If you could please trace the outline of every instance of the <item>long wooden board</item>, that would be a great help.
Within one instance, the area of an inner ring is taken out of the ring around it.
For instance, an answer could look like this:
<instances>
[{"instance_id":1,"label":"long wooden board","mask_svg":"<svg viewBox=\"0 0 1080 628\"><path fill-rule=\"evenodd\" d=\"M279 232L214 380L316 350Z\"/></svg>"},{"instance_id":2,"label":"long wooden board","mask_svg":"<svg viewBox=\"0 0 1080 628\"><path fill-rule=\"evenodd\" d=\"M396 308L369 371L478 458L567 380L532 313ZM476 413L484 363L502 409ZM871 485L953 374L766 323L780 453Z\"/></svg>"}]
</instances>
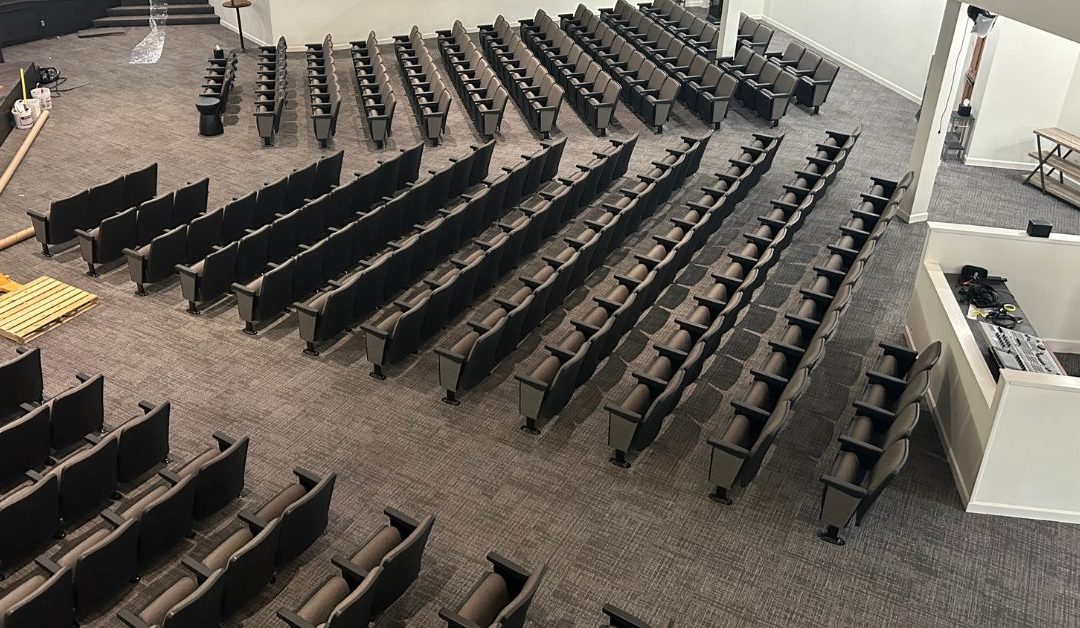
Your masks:
<instances>
[{"instance_id":1,"label":"long wooden board","mask_svg":"<svg viewBox=\"0 0 1080 628\"><path fill-rule=\"evenodd\" d=\"M21 344L30 341L65 321L94 307L97 302L97 296L43 275L16 290L0 296L0 335Z\"/></svg>"}]
</instances>

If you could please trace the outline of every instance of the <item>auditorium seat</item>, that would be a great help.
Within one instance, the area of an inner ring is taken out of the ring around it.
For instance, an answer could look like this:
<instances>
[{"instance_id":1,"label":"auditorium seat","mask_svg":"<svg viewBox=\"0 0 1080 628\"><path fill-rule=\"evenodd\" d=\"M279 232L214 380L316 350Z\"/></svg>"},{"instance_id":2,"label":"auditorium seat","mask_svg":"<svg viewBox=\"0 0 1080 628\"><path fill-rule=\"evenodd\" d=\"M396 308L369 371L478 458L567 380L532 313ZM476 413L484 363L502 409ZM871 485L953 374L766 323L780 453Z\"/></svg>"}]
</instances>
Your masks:
<instances>
[{"instance_id":1,"label":"auditorium seat","mask_svg":"<svg viewBox=\"0 0 1080 628\"><path fill-rule=\"evenodd\" d=\"M137 614L126 609L120 610L117 615L121 622L130 628L197 628L220 625L225 579L225 569L217 569L205 577L200 574L182 577L175 581L162 593L148 604Z\"/></svg>"},{"instance_id":2,"label":"auditorium seat","mask_svg":"<svg viewBox=\"0 0 1080 628\"><path fill-rule=\"evenodd\" d=\"M49 405L27 407L25 414L0 426L0 493L23 479L25 471L42 469L50 456L49 415Z\"/></svg>"},{"instance_id":3,"label":"auditorium seat","mask_svg":"<svg viewBox=\"0 0 1080 628\"><path fill-rule=\"evenodd\" d=\"M244 487L249 437L234 439L216 431L213 435L217 445L207 449L189 461L175 472L165 470L160 474L172 484L179 484L183 478L191 476L196 478L194 517L199 521L213 514L239 496Z\"/></svg>"},{"instance_id":4,"label":"auditorium seat","mask_svg":"<svg viewBox=\"0 0 1080 628\"><path fill-rule=\"evenodd\" d=\"M92 376L77 372L76 379L81 383L60 393L48 401L50 408L50 436L51 446L54 450L63 451L82 441L84 436L91 433L103 432L104 426L104 376L99 374Z\"/></svg>"},{"instance_id":5,"label":"auditorium seat","mask_svg":"<svg viewBox=\"0 0 1080 628\"><path fill-rule=\"evenodd\" d=\"M60 486L58 473L52 472L44 474L34 474L30 483L20 487L0 498L0 575L6 575L16 561L22 559L61 532Z\"/></svg>"},{"instance_id":6,"label":"auditorium seat","mask_svg":"<svg viewBox=\"0 0 1080 628\"><path fill-rule=\"evenodd\" d=\"M171 404L167 401L157 404L141 400L138 405L143 414L130 419L113 430L119 433L118 470L118 479L121 484L128 483L142 476L159 464L168 462Z\"/></svg>"},{"instance_id":7,"label":"auditorium seat","mask_svg":"<svg viewBox=\"0 0 1080 628\"><path fill-rule=\"evenodd\" d=\"M0 425L24 413L23 404L38 404L44 400L40 350L36 347L15 347L16 355L0 364L0 377L5 383L5 393L0 398Z\"/></svg>"},{"instance_id":8,"label":"auditorium seat","mask_svg":"<svg viewBox=\"0 0 1080 628\"><path fill-rule=\"evenodd\" d=\"M47 577L37 572L8 590L0 599L0 626L7 628L67 628L75 624L74 595L72 574L70 568L64 568Z\"/></svg>"},{"instance_id":9,"label":"auditorium seat","mask_svg":"<svg viewBox=\"0 0 1080 628\"><path fill-rule=\"evenodd\" d=\"M267 527L273 519L280 518L281 526L275 561L276 566L285 565L302 553L324 533L328 524L330 504L337 476L334 472L322 478L298 466L293 472L298 481L286 487L255 511L242 511L239 516L243 520L260 529Z\"/></svg>"},{"instance_id":10,"label":"auditorium seat","mask_svg":"<svg viewBox=\"0 0 1080 628\"><path fill-rule=\"evenodd\" d=\"M152 566L163 556L183 539L191 534L194 524L194 514L196 478L188 475L175 484L165 481L156 483L137 497L120 514L124 519L137 521L139 527L138 550L138 565L141 572Z\"/></svg>"},{"instance_id":11,"label":"auditorium seat","mask_svg":"<svg viewBox=\"0 0 1080 628\"><path fill-rule=\"evenodd\" d=\"M222 617L228 617L245 605L275 578L275 559L281 528L281 518L273 518L266 527L261 528L249 523L238 529L199 559L186 555L182 560L183 565L195 574L199 580L209 580L217 570L224 570L221 610Z\"/></svg>"},{"instance_id":12,"label":"auditorium seat","mask_svg":"<svg viewBox=\"0 0 1080 628\"><path fill-rule=\"evenodd\" d=\"M474 628L478 626L516 628L524 627L529 607L547 569L546 563L533 572L493 552L487 554L487 560L492 563L493 570L479 581L461 604L455 609L443 608L438 611L439 617L446 621L447 626L453 628Z\"/></svg>"},{"instance_id":13,"label":"auditorium seat","mask_svg":"<svg viewBox=\"0 0 1080 628\"><path fill-rule=\"evenodd\" d=\"M119 497L118 488L118 452L119 438L115 432L99 439L91 438L92 446L73 453L68 458L60 460L47 474L57 476L59 481L60 512L64 527L69 529L83 520L87 514L94 512L108 500ZM30 472L31 477L40 475Z\"/></svg>"},{"instance_id":14,"label":"auditorium seat","mask_svg":"<svg viewBox=\"0 0 1080 628\"><path fill-rule=\"evenodd\" d=\"M839 66L832 61L823 58L817 66L812 75L800 77L795 90L795 94L799 104L811 108L815 114L819 112L820 108L825 102L839 71Z\"/></svg>"},{"instance_id":15,"label":"auditorium seat","mask_svg":"<svg viewBox=\"0 0 1080 628\"><path fill-rule=\"evenodd\" d=\"M74 589L74 604L77 617L84 618L116 598L138 578L138 543L139 527L137 521L125 519L108 510L102 514L104 525L95 527L72 546L63 549L52 558L39 557L36 562L52 576L70 568Z\"/></svg>"},{"instance_id":16,"label":"auditorium seat","mask_svg":"<svg viewBox=\"0 0 1080 628\"><path fill-rule=\"evenodd\" d=\"M157 236L145 245L137 249L124 248L123 252L127 259L130 278L136 285L136 296L146 296L145 284L160 281L173 275L178 265L182 265L189 229L188 225L180 225Z\"/></svg>"}]
</instances>

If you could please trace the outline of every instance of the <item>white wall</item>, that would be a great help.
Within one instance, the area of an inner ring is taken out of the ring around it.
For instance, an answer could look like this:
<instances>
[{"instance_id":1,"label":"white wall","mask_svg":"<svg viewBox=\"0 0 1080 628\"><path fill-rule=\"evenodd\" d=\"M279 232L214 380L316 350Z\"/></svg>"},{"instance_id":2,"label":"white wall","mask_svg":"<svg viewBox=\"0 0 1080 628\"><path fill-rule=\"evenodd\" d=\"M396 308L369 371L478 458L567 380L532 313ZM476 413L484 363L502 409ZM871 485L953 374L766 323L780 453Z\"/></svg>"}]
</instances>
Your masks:
<instances>
[{"instance_id":1,"label":"white wall","mask_svg":"<svg viewBox=\"0 0 1080 628\"><path fill-rule=\"evenodd\" d=\"M470 31L480 24L491 24L500 12L511 23L534 16L538 7L537 3L520 0L476 0L464 2L436 2L404 3L391 0L321 0L317 3L299 2L295 0L259 0L270 5L277 35L285 35L291 48L322 40L328 32L333 35L336 45L363 38L373 29L381 41L387 41L396 35L407 34L415 23L427 36L438 30L451 28L455 20L461 20ZM553 19L557 14L574 12L580 0L548 0L541 5ZM614 6L614 0L599 5L586 4L595 11L598 6ZM314 4L319 10L312 10Z\"/></svg>"},{"instance_id":2,"label":"white wall","mask_svg":"<svg viewBox=\"0 0 1080 628\"><path fill-rule=\"evenodd\" d=\"M1027 154L1035 148L1033 129L1047 127L1076 125L1062 119L1067 109L1066 118L1080 119L1080 100L1068 100L1071 90L1080 94L1080 86L1073 86L1080 59L1080 44L1000 16L989 36L973 99L976 121L967 151L966 162L973 165L1024 168L1035 162Z\"/></svg>"},{"instance_id":3,"label":"white wall","mask_svg":"<svg viewBox=\"0 0 1080 628\"><path fill-rule=\"evenodd\" d=\"M802 40L914 100L920 100L931 57L936 41L946 0L908 0L904 2L887 2L879 0L764 0L764 14L770 20Z\"/></svg>"},{"instance_id":4,"label":"white wall","mask_svg":"<svg viewBox=\"0 0 1080 628\"><path fill-rule=\"evenodd\" d=\"M1079 59L1071 81L1070 89L1066 94L1060 119L1059 126L1064 129L1076 134L1080 135L1080 61Z\"/></svg>"},{"instance_id":5,"label":"white wall","mask_svg":"<svg viewBox=\"0 0 1080 628\"><path fill-rule=\"evenodd\" d=\"M264 45L271 45L277 38L274 33L271 2L264 0L256 0L251 6L240 10L240 17L246 39ZM227 9L221 6L221 2L216 1L211 3L214 7L215 12L221 19L222 25L236 32L237 28L236 11L232 9Z\"/></svg>"}]
</instances>

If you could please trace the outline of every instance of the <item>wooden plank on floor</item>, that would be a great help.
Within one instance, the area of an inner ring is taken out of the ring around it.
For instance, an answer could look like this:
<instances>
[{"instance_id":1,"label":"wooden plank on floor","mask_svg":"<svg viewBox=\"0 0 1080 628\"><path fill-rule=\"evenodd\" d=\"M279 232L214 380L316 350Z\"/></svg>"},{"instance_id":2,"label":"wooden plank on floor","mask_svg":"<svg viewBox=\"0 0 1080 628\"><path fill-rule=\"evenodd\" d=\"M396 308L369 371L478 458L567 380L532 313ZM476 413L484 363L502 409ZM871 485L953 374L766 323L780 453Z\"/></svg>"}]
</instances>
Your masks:
<instances>
[{"instance_id":1,"label":"wooden plank on floor","mask_svg":"<svg viewBox=\"0 0 1080 628\"><path fill-rule=\"evenodd\" d=\"M54 328L63 322L96 306L97 296L48 277L39 277L17 290L0 296L0 336L4 337L19 343L24 343Z\"/></svg>"}]
</instances>

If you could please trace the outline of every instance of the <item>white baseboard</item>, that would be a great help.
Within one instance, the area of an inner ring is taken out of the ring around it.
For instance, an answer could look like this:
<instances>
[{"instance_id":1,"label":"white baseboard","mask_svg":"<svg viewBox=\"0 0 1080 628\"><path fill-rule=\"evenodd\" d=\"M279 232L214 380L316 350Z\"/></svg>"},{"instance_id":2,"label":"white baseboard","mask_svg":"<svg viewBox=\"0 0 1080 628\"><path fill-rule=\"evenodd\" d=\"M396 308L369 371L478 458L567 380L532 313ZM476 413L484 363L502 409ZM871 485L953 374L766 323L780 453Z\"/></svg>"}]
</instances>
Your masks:
<instances>
[{"instance_id":1,"label":"white baseboard","mask_svg":"<svg viewBox=\"0 0 1080 628\"><path fill-rule=\"evenodd\" d=\"M244 33L244 39L247 41L252 42L260 46L267 46L272 45L253 36L248 33ZM239 31L236 26L223 20L218 23L223 27L239 35Z\"/></svg>"},{"instance_id":2,"label":"white baseboard","mask_svg":"<svg viewBox=\"0 0 1080 628\"><path fill-rule=\"evenodd\" d=\"M1080 354L1080 341L1076 340L1055 339L1043 338L1043 341L1050 350L1056 353L1076 353Z\"/></svg>"},{"instance_id":3,"label":"white baseboard","mask_svg":"<svg viewBox=\"0 0 1080 628\"><path fill-rule=\"evenodd\" d=\"M994 168L1027 171L1031 171L1036 166L1035 162L1016 161L989 159L973 157L965 155L963 159L963 163L969 166Z\"/></svg>"},{"instance_id":4,"label":"white baseboard","mask_svg":"<svg viewBox=\"0 0 1080 628\"><path fill-rule=\"evenodd\" d=\"M937 409L932 390L928 390L925 400L947 458L952 475L965 508L970 511L969 507L971 498L971 491L965 483L952 449L947 433L943 428ZM916 347L909 329L905 324L904 329L905 339L909 347Z\"/></svg>"},{"instance_id":5,"label":"white baseboard","mask_svg":"<svg viewBox=\"0 0 1080 628\"><path fill-rule=\"evenodd\" d=\"M846 57L764 14L759 18L780 30L840 62L917 104L921 102L921 96L913 93L877 74Z\"/></svg>"},{"instance_id":6,"label":"white baseboard","mask_svg":"<svg viewBox=\"0 0 1080 628\"><path fill-rule=\"evenodd\" d=\"M1066 523L1080 523L1080 511L1070 511L995 503L972 501L967 506L966 512L1020 518L1054 521Z\"/></svg>"}]
</instances>

